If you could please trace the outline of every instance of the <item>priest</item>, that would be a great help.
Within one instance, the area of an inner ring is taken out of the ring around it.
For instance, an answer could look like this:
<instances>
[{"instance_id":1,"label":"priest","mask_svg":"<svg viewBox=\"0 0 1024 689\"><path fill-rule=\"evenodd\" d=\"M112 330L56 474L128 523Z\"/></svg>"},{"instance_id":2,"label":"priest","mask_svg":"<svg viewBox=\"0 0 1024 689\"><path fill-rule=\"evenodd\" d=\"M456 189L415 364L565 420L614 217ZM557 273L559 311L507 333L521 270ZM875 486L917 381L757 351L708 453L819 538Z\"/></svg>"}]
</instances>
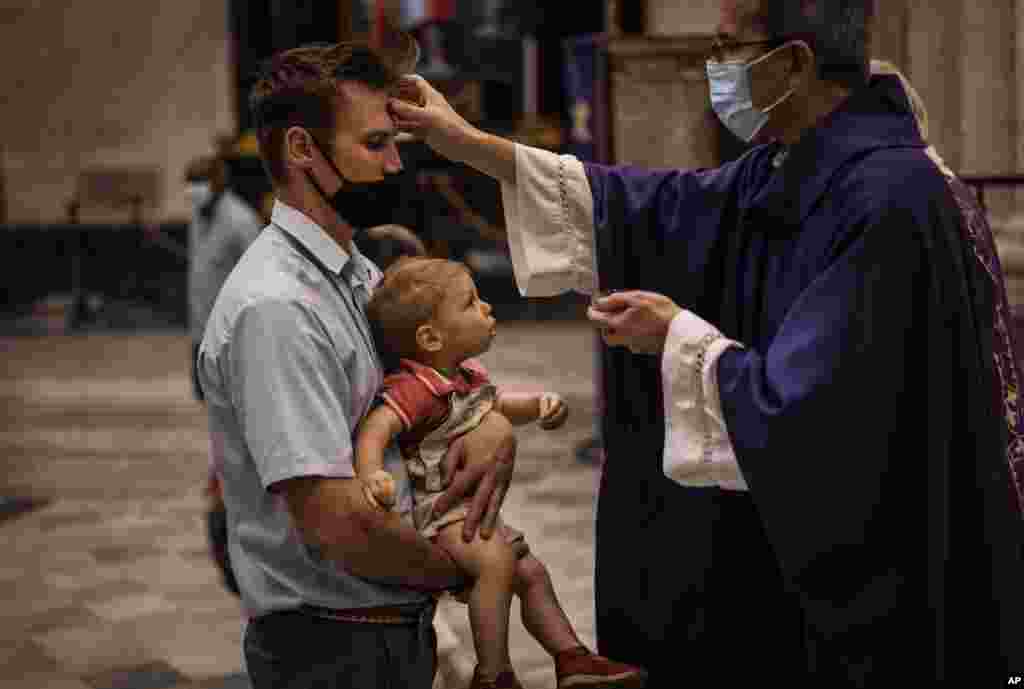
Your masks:
<instances>
[{"instance_id":1,"label":"priest","mask_svg":"<svg viewBox=\"0 0 1024 689\"><path fill-rule=\"evenodd\" d=\"M871 0L722 0L718 39L707 63L711 103L728 130L755 145L740 159L713 170L651 170L590 164L496 138L465 123L430 85L415 76L407 84L422 105L396 99L389 106L398 127L417 133L438 152L499 179L517 282L525 295L546 296L570 290L617 292L596 300L589 313L611 349L603 425L606 453L598 505L595 584L599 651L650 669L650 688L678 687L695 675L711 674L726 686L762 680L814 680L816 686L894 686L905 678L920 686L987 686L1024 673L1024 419L1017 399L1020 382L1001 271L988 225L969 192L928 145L922 107L899 74L871 73L866 49Z\"/></svg>"}]
</instances>

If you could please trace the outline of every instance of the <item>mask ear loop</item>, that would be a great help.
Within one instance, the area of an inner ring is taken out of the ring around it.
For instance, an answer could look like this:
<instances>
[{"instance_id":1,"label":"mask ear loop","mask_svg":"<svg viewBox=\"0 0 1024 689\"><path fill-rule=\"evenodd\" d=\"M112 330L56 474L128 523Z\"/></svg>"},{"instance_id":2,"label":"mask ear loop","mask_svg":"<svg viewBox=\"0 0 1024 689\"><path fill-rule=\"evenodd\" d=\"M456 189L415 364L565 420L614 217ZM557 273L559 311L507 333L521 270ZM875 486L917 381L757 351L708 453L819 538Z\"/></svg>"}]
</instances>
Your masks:
<instances>
[{"instance_id":1,"label":"mask ear loop","mask_svg":"<svg viewBox=\"0 0 1024 689\"><path fill-rule=\"evenodd\" d=\"M754 60L746 65L748 72L757 64L767 59L777 52L794 42L788 41ZM791 86L786 92L770 105L761 109L761 112L766 115L792 95L795 91L796 86Z\"/></svg>"},{"instance_id":2,"label":"mask ear loop","mask_svg":"<svg viewBox=\"0 0 1024 689\"><path fill-rule=\"evenodd\" d=\"M782 96L773 103L761 110L764 114L768 114L776 107L792 95L795 91L795 87L790 87Z\"/></svg>"},{"instance_id":3,"label":"mask ear loop","mask_svg":"<svg viewBox=\"0 0 1024 689\"><path fill-rule=\"evenodd\" d=\"M317 150L341 181L343 186L348 182L347 178L339 171L332 158L326 154L315 136L311 132L306 131L313 143L313 147ZM309 170L305 170L305 175L327 205L331 207L331 197L326 194L323 189Z\"/></svg>"}]
</instances>

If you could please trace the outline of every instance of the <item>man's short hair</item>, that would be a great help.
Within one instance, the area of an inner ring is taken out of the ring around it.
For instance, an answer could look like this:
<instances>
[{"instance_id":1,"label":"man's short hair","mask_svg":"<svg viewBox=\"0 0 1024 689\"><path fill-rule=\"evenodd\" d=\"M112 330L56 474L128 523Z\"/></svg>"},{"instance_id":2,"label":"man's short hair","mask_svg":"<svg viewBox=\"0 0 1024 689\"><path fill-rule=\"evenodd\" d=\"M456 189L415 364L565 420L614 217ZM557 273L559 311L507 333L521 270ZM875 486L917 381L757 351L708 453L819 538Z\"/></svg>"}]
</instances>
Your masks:
<instances>
[{"instance_id":1,"label":"man's short hair","mask_svg":"<svg viewBox=\"0 0 1024 689\"><path fill-rule=\"evenodd\" d=\"M754 21L772 39L800 39L806 41L815 53L818 63L819 78L853 89L867 83L869 68L869 31L874 11L874 0L762 0Z\"/></svg>"},{"instance_id":2,"label":"man's short hair","mask_svg":"<svg viewBox=\"0 0 1024 689\"><path fill-rule=\"evenodd\" d=\"M309 130L321 145L328 146L333 141L336 124L335 109L341 94L340 85L345 82L356 82L376 90L390 90L398 83L398 76L388 63L365 42L348 42L333 44L313 44L287 50L276 54L264 63L249 100L264 166L272 181L283 182L285 177L283 154L284 133L292 126L301 126Z\"/></svg>"},{"instance_id":3,"label":"man's short hair","mask_svg":"<svg viewBox=\"0 0 1024 689\"><path fill-rule=\"evenodd\" d=\"M438 309L458 276L471 274L464 264L446 259L425 257L401 257L386 270L367 307L367 314L379 352L387 368L395 368L400 358L415 359L419 354L416 338L417 329L436 317Z\"/></svg>"}]
</instances>

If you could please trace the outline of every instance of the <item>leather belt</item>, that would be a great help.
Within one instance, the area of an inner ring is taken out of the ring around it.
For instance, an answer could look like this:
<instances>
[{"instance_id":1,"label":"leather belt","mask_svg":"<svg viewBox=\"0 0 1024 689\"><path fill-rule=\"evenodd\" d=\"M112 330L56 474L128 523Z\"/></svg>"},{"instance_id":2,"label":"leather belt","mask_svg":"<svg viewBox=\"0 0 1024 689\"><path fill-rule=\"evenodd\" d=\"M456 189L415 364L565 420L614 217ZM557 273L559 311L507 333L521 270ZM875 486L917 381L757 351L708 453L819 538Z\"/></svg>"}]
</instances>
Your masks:
<instances>
[{"instance_id":1,"label":"leather belt","mask_svg":"<svg viewBox=\"0 0 1024 689\"><path fill-rule=\"evenodd\" d=\"M417 608L408 606L382 606L348 609L337 609L308 605L304 605L299 609L303 613L314 616L343 622L396 625L412 625L420 623L424 614L431 610L431 606Z\"/></svg>"}]
</instances>

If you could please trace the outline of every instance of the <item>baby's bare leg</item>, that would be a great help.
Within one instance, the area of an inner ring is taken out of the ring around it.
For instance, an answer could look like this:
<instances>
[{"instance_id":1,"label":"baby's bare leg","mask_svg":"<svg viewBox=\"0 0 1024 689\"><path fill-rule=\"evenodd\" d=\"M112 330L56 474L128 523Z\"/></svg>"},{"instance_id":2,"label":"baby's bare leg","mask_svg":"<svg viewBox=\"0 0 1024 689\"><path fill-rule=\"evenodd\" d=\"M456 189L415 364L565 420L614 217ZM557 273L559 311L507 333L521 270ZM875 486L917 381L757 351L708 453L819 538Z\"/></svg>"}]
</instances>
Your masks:
<instances>
[{"instance_id":1,"label":"baby's bare leg","mask_svg":"<svg viewBox=\"0 0 1024 689\"><path fill-rule=\"evenodd\" d=\"M553 656L559 652L574 648L582 645L558 600L547 570L541 561L530 554L517 561L514 593L519 597L522 621L527 631Z\"/></svg>"},{"instance_id":2,"label":"baby's bare leg","mask_svg":"<svg viewBox=\"0 0 1024 689\"><path fill-rule=\"evenodd\" d=\"M468 598L470 618L478 661L478 674L482 677L492 678L511 665L508 644L509 613L515 577L516 559L513 549L501 538L496 536L484 541L478 534L469 544L464 542L462 536L462 524L458 522L442 528L437 537L437 542L449 552L458 565L474 579Z\"/></svg>"}]
</instances>

